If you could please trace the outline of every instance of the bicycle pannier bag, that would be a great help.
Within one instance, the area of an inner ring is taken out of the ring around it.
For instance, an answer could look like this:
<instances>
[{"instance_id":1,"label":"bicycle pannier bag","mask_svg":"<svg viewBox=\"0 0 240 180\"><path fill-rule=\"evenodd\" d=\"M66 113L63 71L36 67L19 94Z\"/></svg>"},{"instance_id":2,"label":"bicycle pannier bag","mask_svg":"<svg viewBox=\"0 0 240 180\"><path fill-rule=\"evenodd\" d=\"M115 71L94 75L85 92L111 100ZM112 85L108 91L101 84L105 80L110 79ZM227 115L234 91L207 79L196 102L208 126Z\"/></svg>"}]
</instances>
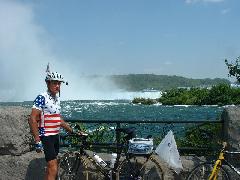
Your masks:
<instances>
[{"instance_id":1,"label":"bicycle pannier bag","mask_svg":"<svg viewBox=\"0 0 240 180\"><path fill-rule=\"evenodd\" d=\"M148 154L152 153L153 149L153 140L152 138L148 139L142 138L133 138L129 140L129 144L128 153L137 154Z\"/></svg>"}]
</instances>

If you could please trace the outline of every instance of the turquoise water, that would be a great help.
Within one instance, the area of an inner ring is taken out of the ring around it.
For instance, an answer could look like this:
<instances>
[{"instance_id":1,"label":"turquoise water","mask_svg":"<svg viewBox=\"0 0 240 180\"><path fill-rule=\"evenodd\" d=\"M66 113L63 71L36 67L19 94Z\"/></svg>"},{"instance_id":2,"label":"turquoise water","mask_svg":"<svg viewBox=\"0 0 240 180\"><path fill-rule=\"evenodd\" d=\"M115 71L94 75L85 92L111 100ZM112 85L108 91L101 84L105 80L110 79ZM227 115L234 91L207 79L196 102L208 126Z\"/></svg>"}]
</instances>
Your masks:
<instances>
[{"instance_id":1,"label":"turquoise water","mask_svg":"<svg viewBox=\"0 0 240 180\"><path fill-rule=\"evenodd\" d=\"M173 130L177 136L182 136L187 128L193 126L197 128L200 124L196 123L192 123L188 124L184 123L181 123L181 121L196 121L202 120L207 121L218 120L223 110L223 107L213 106L173 106L151 105L136 105L131 103L131 101L123 100L101 100L97 101L89 100L78 100L74 101L61 101L62 110L62 114L65 119L81 120L85 120L89 121L93 120L106 121L104 120L127 121L133 122L136 121L141 121L141 123L130 123L121 124L121 126L134 126L137 130L137 136L144 137L151 134L155 137L163 137L169 130ZM102 126L106 125L99 123L85 123L85 127L91 132ZM11 106L19 105L25 107L31 107L33 102L19 102L17 103L0 103L0 105ZM108 123L107 126L110 127L110 132L112 138L115 131L112 130L116 127L116 123ZM148 123L148 121L159 121L179 121L179 123ZM100 136L104 137L109 135L109 129L108 129L106 134Z\"/></svg>"},{"instance_id":2,"label":"turquoise water","mask_svg":"<svg viewBox=\"0 0 240 180\"><path fill-rule=\"evenodd\" d=\"M73 119L96 120L216 120L220 115L223 109L221 107L213 106L173 106L151 105L137 105L133 104L129 101L66 101L62 103L62 108L63 116L67 118Z\"/></svg>"},{"instance_id":3,"label":"turquoise water","mask_svg":"<svg viewBox=\"0 0 240 180\"><path fill-rule=\"evenodd\" d=\"M78 100L74 101L61 101L62 111L62 116L68 119L91 120L153 120L197 120L214 120L219 119L221 113L224 107L212 106L173 106L151 105L136 105L127 100L101 100L97 101L91 100ZM13 102L11 103L0 103L0 105L18 105L26 107L32 107L32 102Z\"/></svg>"}]
</instances>

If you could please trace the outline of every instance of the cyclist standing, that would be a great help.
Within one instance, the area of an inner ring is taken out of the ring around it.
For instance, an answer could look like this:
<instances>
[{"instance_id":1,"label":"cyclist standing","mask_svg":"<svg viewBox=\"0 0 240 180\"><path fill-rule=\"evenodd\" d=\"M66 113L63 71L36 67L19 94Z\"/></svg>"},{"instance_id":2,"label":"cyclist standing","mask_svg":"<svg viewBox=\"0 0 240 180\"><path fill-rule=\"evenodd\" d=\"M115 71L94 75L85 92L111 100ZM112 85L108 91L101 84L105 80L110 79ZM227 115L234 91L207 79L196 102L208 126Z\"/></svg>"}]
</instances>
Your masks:
<instances>
[{"instance_id":1,"label":"cyclist standing","mask_svg":"<svg viewBox=\"0 0 240 180\"><path fill-rule=\"evenodd\" d=\"M44 151L46 162L47 160L47 168L45 174L45 180L55 180L57 173L57 166L58 168L57 160L57 156L59 152L59 131L61 126L63 128L72 134L73 130L62 118L60 114L61 110L59 98L57 94L60 93L60 89L61 83L65 83L62 75L56 72L50 72L49 67L49 63L47 69L47 74L45 80L47 87L47 91L37 96L33 104L32 110L29 121L30 127L35 140L35 148L38 153Z\"/></svg>"}]
</instances>

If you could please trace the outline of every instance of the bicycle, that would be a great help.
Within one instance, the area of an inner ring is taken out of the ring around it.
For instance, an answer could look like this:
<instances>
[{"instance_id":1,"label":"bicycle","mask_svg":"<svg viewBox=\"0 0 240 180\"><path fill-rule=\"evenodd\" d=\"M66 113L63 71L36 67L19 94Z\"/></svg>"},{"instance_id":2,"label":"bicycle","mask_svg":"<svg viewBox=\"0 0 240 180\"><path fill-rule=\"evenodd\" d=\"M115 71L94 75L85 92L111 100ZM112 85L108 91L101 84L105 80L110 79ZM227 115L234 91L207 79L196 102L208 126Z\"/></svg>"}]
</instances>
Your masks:
<instances>
[{"instance_id":1,"label":"bicycle","mask_svg":"<svg viewBox=\"0 0 240 180\"><path fill-rule=\"evenodd\" d=\"M231 163L226 159L225 160L225 155L240 155L240 152L234 151L230 151L226 150L227 143L225 142L223 142L221 151L220 152L217 160L213 161L209 161L198 165L190 172L187 178L187 180L203 180L201 179L207 180L205 179L214 180L227 180L231 179L231 177L229 171L230 169L233 170L240 180L240 169Z\"/></svg>"},{"instance_id":2,"label":"bicycle","mask_svg":"<svg viewBox=\"0 0 240 180\"><path fill-rule=\"evenodd\" d=\"M125 180L129 179L134 180L159 180L163 179L164 175L161 166L158 161L155 157L153 151L148 154L139 154L129 153L129 140L133 138L134 134L134 128L118 128L114 130L117 133L124 134L124 138L121 138L121 142L115 148L117 155L116 161L109 165L109 163L102 164L94 158L94 154L89 149L90 145L87 141L87 136L78 136L78 138L81 143L78 151L74 152L68 151L60 158L58 176L58 180L72 179L70 180L79 179L96 179L100 180L103 179L110 180L108 179L121 180Z\"/></svg>"}]
</instances>

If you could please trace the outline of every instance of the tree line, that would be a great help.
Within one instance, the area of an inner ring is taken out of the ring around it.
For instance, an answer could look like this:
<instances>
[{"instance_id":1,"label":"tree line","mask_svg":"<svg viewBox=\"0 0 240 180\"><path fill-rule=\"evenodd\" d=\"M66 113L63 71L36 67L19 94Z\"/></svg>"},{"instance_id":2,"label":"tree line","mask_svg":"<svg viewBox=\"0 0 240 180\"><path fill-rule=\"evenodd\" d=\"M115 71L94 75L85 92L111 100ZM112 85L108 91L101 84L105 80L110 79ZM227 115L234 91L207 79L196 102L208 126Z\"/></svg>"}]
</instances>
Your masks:
<instances>
[{"instance_id":1,"label":"tree line","mask_svg":"<svg viewBox=\"0 0 240 180\"><path fill-rule=\"evenodd\" d=\"M189 89L183 88L173 88L165 91L162 96L158 99L154 100L141 98L136 98L131 102L135 103L148 104L153 104L157 102L159 102L163 104L164 105L173 105L177 104L182 105L228 105L233 104L235 105L240 104L240 89L231 87L229 82L226 81L225 83L221 82L219 85L219 80L221 81L222 79L218 79L218 81L214 82L218 85L215 85L210 88L202 88L196 87L196 85ZM229 62L229 60L225 59L225 63L228 69L228 76L231 77L235 77L237 81L236 83L239 84L240 82L240 57L236 57L235 62Z\"/></svg>"},{"instance_id":2,"label":"tree line","mask_svg":"<svg viewBox=\"0 0 240 180\"><path fill-rule=\"evenodd\" d=\"M192 88L188 90L189 89L172 89L165 92L158 100L160 102L164 105L172 105L176 104L183 105L185 104L190 105L218 105L222 106L223 105L240 104L240 89L231 87L229 84L221 84L214 86L210 89L204 88Z\"/></svg>"},{"instance_id":3,"label":"tree line","mask_svg":"<svg viewBox=\"0 0 240 180\"><path fill-rule=\"evenodd\" d=\"M208 78L204 79L197 79L187 78L179 76L174 75L172 76L165 75L145 74L130 74L126 75L111 75L109 78L117 85L122 89L129 91L140 91L146 89L151 89L160 90L162 91L174 88L183 87L209 87L222 83L231 84L229 83L231 82L226 79L218 78L212 79Z\"/></svg>"},{"instance_id":4,"label":"tree line","mask_svg":"<svg viewBox=\"0 0 240 180\"><path fill-rule=\"evenodd\" d=\"M211 88L189 88L191 89L182 88L176 89L176 88L165 91L160 98L152 100L153 99L136 98L132 101L133 103L138 104L140 104L139 103L148 105L156 103L160 103L163 105L219 105L219 106L235 104L240 104L240 89L231 87L229 84L221 84L214 86Z\"/></svg>"}]
</instances>

